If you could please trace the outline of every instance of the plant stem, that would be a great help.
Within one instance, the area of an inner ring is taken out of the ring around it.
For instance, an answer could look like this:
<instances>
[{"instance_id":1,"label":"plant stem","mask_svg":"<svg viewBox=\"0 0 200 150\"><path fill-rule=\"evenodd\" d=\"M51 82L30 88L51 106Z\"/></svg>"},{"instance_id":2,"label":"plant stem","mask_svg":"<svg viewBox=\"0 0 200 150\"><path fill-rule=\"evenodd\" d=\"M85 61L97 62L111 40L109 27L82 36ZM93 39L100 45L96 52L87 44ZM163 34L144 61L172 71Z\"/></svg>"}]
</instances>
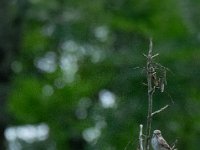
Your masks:
<instances>
[{"instance_id":1,"label":"plant stem","mask_svg":"<svg viewBox=\"0 0 200 150\"><path fill-rule=\"evenodd\" d=\"M151 128L152 118L151 114L152 114L153 97L154 89L152 81L152 76L154 72L154 69L152 65L152 41L150 38L149 53L148 51L147 64L147 74L148 90L148 109L147 122L146 131L145 146L145 150L149 150L150 146L150 138Z\"/></svg>"},{"instance_id":2,"label":"plant stem","mask_svg":"<svg viewBox=\"0 0 200 150\"><path fill-rule=\"evenodd\" d=\"M141 123L140 127L139 138L139 145L140 149L138 150L143 150L143 125Z\"/></svg>"}]
</instances>

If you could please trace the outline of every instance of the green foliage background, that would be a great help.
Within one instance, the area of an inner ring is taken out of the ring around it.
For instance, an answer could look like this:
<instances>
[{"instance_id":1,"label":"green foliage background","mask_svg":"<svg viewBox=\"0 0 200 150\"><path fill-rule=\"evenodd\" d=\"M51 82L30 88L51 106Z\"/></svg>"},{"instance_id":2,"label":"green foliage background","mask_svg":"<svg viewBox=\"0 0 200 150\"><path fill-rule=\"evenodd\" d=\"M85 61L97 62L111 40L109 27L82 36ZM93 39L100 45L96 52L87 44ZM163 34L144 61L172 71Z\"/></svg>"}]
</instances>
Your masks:
<instances>
[{"instance_id":1,"label":"green foliage background","mask_svg":"<svg viewBox=\"0 0 200 150\"><path fill-rule=\"evenodd\" d=\"M25 9L22 5L26 6L26 12L23 17L23 23L20 43L21 48L17 58L13 63L12 89L10 93L7 107L9 113L12 117L11 125L47 123L50 128L50 142L56 143L56 149L61 150L67 149L74 150L78 149L93 150L123 150L127 145L127 150L136 149L137 145L139 124L146 124L147 104L147 88L141 83L145 82L145 75L143 69L133 69L138 66L143 67L146 61L142 54L148 51L149 37L153 37L154 52L161 55L155 59L173 72L167 72L168 84L164 93L156 93L154 100L154 111L167 104L170 104L170 108L155 117L153 123L153 129L160 129L169 143L173 143L178 138L178 149L185 150L198 150L200 134L200 84L200 60L200 36L199 19L200 1L194 0L97 0L41 0L17 1L13 0L10 4L11 15L16 15L18 9ZM99 100L99 94L103 89L112 92L116 98L116 106L112 108L103 108ZM88 143L83 137L84 131L98 127L100 134L98 138ZM76 148L77 144L83 144L82 148ZM43 149L47 149L45 144Z\"/></svg>"}]
</instances>

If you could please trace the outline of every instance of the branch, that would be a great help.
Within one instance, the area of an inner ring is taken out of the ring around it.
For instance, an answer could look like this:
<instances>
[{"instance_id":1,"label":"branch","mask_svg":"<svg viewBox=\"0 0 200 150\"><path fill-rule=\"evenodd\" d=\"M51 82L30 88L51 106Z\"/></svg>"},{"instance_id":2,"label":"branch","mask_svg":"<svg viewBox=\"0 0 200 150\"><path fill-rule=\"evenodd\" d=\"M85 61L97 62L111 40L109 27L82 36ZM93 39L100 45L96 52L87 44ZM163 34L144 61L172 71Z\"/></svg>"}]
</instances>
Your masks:
<instances>
[{"instance_id":1,"label":"branch","mask_svg":"<svg viewBox=\"0 0 200 150\"><path fill-rule=\"evenodd\" d=\"M156 57L160 54L156 53L158 54L153 55L152 58Z\"/></svg>"},{"instance_id":2,"label":"branch","mask_svg":"<svg viewBox=\"0 0 200 150\"><path fill-rule=\"evenodd\" d=\"M144 125L140 124L140 128L139 137L139 148L140 146L139 150L143 150L143 140L142 135L143 137L143 130L142 132L143 128L143 126Z\"/></svg>"},{"instance_id":3,"label":"branch","mask_svg":"<svg viewBox=\"0 0 200 150\"><path fill-rule=\"evenodd\" d=\"M179 141L176 139L171 149L174 150L178 150L174 147L176 147L176 143Z\"/></svg>"},{"instance_id":4,"label":"branch","mask_svg":"<svg viewBox=\"0 0 200 150\"><path fill-rule=\"evenodd\" d=\"M147 77L148 93L148 113L147 118L146 133L145 144L145 148L143 149L148 150L150 149L150 139L151 127L152 119L151 114L152 114L153 98L153 94L155 89L152 83L152 75L154 68L152 65L152 48L153 44L152 43L152 39L150 39L149 49L148 53L147 62L147 68L146 66L147 73Z\"/></svg>"},{"instance_id":5,"label":"branch","mask_svg":"<svg viewBox=\"0 0 200 150\"><path fill-rule=\"evenodd\" d=\"M149 48L149 52L148 55L151 56L152 56L152 46L153 48L152 38L150 38Z\"/></svg>"},{"instance_id":6,"label":"branch","mask_svg":"<svg viewBox=\"0 0 200 150\"><path fill-rule=\"evenodd\" d=\"M151 116L152 117L156 114L157 114L163 111L170 106L168 105L165 106L158 110L152 113Z\"/></svg>"}]
</instances>

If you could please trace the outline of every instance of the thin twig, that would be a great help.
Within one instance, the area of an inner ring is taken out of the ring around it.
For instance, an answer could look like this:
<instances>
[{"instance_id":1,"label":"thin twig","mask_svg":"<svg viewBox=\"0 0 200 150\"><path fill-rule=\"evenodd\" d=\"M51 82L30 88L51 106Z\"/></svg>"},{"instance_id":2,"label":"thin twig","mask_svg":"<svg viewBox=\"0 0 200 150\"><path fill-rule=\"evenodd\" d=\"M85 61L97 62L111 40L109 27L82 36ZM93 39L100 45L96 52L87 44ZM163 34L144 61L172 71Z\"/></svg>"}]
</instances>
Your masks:
<instances>
[{"instance_id":1,"label":"thin twig","mask_svg":"<svg viewBox=\"0 0 200 150\"><path fill-rule=\"evenodd\" d=\"M140 128L139 137L139 144L140 150L143 150L143 126L144 125L140 124Z\"/></svg>"},{"instance_id":2,"label":"thin twig","mask_svg":"<svg viewBox=\"0 0 200 150\"><path fill-rule=\"evenodd\" d=\"M152 117L156 114L157 114L163 111L170 106L168 105L165 106L158 110L152 113L151 116Z\"/></svg>"},{"instance_id":3,"label":"thin twig","mask_svg":"<svg viewBox=\"0 0 200 150\"><path fill-rule=\"evenodd\" d=\"M171 149L174 150L176 150L175 145L176 147L176 143L179 141L176 139Z\"/></svg>"},{"instance_id":4,"label":"thin twig","mask_svg":"<svg viewBox=\"0 0 200 150\"><path fill-rule=\"evenodd\" d=\"M154 73L154 69L152 65L152 48L153 44L152 43L152 39L150 39L149 49L147 61L147 76L148 92L148 110L147 121L146 132L145 145L144 150L149 150L150 148L150 141L151 125L152 119L151 114L152 114L153 98L153 94L155 89L154 88L152 84L152 73Z\"/></svg>"},{"instance_id":5,"label":"thin twig","mask_svg":"<svg viewBox=\"0 0 200 150\"><path fill-rule=\"evenodd\" d=\"M160 54L158 53L154 55L153 54L152 58L156 57Z\"/></svg>"},{"instance_id":6,"label":"thin twig","mask_svg":"<svg viewBox=\"0 0 200 150\"><path fill-rule=\"evenodd\" d=\"M127 150L129 145L130 145L132 141L130 140L127 144L125 148L123 149L126 150Z\"/></svg>"},{"instance_id":7,"label":"thin twig","mask_svg":"<svg viewBox=\"0 0 200 150\"><path fill-rule=\"evenodd\" d=\"M152 55L152 49L153 47L152 38L150 38L149 51L149 55L153 56Z\"/></svg>"},{"instance_id":8,"label":"thin twig","mask_svg":"<svg viewBox=\"0 0 200 150\"><path fill-rule=\"evenodd\" d=\"M143 53L143 56L147 58L149 57L147 55Z\"/></svg>"}]
</instances>

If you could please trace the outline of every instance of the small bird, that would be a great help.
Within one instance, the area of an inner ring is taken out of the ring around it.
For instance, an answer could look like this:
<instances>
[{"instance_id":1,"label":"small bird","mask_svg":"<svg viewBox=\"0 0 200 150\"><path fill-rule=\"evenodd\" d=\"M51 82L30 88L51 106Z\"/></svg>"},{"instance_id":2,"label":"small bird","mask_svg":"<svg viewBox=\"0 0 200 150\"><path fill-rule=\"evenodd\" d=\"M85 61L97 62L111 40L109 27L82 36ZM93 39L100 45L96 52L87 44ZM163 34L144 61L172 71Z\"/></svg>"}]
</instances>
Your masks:
<instances>
[{"instance_id":1,"label":"small bird","mask_svg":"<svg viewBox=\"0 0 200 150\"><path fill-rule=\"evenodd\" d=\"M152 146L154 150L172 150L172 149L167 143L163 137L162 138L161 131L159 130L154 130L153 135L151 141Z\"/></svg>"}]
</instances>

